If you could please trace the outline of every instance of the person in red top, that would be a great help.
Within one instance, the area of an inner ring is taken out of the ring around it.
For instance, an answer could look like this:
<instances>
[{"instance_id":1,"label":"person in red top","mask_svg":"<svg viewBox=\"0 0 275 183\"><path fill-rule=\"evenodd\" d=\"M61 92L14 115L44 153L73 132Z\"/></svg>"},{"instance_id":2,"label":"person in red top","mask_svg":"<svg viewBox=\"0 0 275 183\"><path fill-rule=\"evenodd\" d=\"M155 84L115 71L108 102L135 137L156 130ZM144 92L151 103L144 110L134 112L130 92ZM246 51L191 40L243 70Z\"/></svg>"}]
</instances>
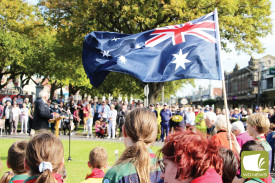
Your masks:
<instances>
[{"instance_id":1,"label":"person in red top","mask_svg":"<svg viewBox=\"0 0 275 183\"><path fill-rule=\"evenodd\" d=\"M87 175L85 179L86 180L81 183L91 183L102 182L103 178L105 175L105 173L103 171L107 166L108 155L106 150L104 148L100 147L95 147L97 148L92 149L89 155L89 158L88 165L92 172L92 173Z\"/></svg>"},{"instance_id":2,"label":"person in red top","mask_svg":"<svg viewBox=\"0 0 275 183\"><path fill-rule=\"evenodd\" d=\"M24 183L44 182L59 183L63 183L62 175L61 175L56 172L61 172L63 168L64 162L64 151L62 143L59 138L58 138L52 134L48 133L42 133L33 137L29 142L26 149L25 169L28 173L30 177L26 179Z\"/></svg>"},{"instance_id":3,"label":"person in red top","mask_svg":"<svg viewBox=\"0 0 275 183\"><path fill-rule=\"evenodd\" d=\"M222 183L222 177L223 161L219 154L219 147L218 143L207 140L200 132L196 133L188 130L186 131L180 131L169 135L163 147L160 151L163 156L163 160L159 160L159 164L162 172L161 177L164 181L164 183L172 182L175 183L181 183L185 182L192 183L205 183L209 182Z\"/></svg>"}]
</instances>

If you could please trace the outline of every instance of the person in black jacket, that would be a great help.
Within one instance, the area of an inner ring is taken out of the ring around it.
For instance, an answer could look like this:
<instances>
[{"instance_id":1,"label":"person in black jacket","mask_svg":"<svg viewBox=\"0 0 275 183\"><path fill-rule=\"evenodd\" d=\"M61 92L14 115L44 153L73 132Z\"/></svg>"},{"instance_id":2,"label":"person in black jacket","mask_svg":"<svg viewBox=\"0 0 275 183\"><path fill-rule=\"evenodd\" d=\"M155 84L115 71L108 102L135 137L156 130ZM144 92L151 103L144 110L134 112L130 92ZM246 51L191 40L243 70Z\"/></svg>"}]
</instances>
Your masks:
<instances>
[{"instance_id":1,"label":"person in black jacket","mask_svg":"<svg viewBox=\"0 0 275 183\"><path fill-rule=\"evenodd\" d=\"M39 93L39 97L36 99L35 104L33 120L33 122L32 126L35 131L35 133L38 133L42 131L49 130L49 125L48 120L58 116L60 115L56 113L52 114L50 112L49 107L46 102L48 99L48 93L44 90L43 90Z\"/></svg>"}]
</instances>

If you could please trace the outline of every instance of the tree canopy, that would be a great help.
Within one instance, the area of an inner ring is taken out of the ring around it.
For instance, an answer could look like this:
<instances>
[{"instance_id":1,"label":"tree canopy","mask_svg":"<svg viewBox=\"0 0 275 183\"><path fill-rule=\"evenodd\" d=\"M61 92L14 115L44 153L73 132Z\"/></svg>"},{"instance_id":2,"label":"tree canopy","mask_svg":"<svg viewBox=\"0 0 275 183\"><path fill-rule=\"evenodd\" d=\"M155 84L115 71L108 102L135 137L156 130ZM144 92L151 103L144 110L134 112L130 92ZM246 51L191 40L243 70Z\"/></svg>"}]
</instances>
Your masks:
<instances>
[{"instance_id":1,"label":"tree canopy","mask_svg":"<svg viewBox=\"0 0 275 183\"><path fill-rule=\"evenodd\" d=\"M141 32L163 26L178 24L184 23L202 16L218 8L222 49L230 51L227 47L227 43L234 43L237 50L249 53L253 51L260 53L265 51L259 39L271 33L272 29L270 14L271 14L271 2L267 0L258 1L252 0L241 1L237 0L135 0L128 1L122 0L60 0L56 1L48 0L39 0L39 8L26 3L22 0L2 0L0 3L0 25L2 28L0 31L0 57L1 61L0 68L0 79L5 75L9 75L9 80L23 74L29 76L35 74L49 78L52 83L70 85L71 94L81 89L86 93L96 95L112 93L115 97L119 94L143 94L143 88L145 84L130 76L118 73L111 73L99 89L94 88L90 85L83 68L81 54L84 36L93 31L111 31L130 34ZM155 103L162 88L164 85L166 95L175 94L177 90L181 87L183 83L189 83L193 84L193 79L160 83L149 83L151 101Z\"/></svg>"}]
</instances>

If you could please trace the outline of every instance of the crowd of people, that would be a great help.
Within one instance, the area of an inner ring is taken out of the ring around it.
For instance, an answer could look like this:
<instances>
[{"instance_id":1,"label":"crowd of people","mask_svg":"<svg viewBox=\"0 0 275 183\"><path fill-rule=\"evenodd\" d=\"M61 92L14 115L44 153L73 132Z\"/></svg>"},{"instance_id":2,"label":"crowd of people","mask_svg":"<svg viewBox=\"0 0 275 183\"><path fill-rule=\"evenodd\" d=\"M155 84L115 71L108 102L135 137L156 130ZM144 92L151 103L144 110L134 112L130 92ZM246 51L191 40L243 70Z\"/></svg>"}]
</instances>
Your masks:
<instances>
[{"instance_id":1,"label":"crowd of people","mask_svg":"<svg viewBox=\"0 0 275 183\"><path fill-rule=\"evenodd\" d=\"M133 109L138 108L144 108L144 104L139 101L132 101L132 103L114 100L110 101L96 98L89 100L74 100L74 96L70 96L66 102L60 97L58 100L55 96L53 99L47 99L45 102L52 114L56 113L63 118L59 124L53 123L49 124L51 131L54 133L57 128L59 132L63 131L64 136L73 130L77 132L80 124L83 125L83 133L87 134L87 138L118 138L122 138L122 127L124 123L126 114ZM154 104L150 104L149 109L154 112L158 120L158 132L157 141L164 141L166 136L180 128L184 129L189 128L199 129L203 131L210 128L210 124L204 119L204 115L208 112L214 112L212 108L208 105L203 107L199 106L195 107L185 107L181 105L173 105L169 106L165 102L162 106L158 103ZM5 119L5 130L6 134L31 133L32 125L34 114L34 103L28 97L24 98L19 95L11 99L7 96L2 99L0 106L0 119ZM231 122L242 121L246 130L246 121L249 116L254 113L263 113L268 117L271 123L275 123L275 116L273 108L268 108L256 107L254 111L251 109L242 108L229 109L229 117ZM216 108L215 113L217 115L225 115L225 109ZM18 132L18 125L21 124L21 130ZM95 133L92 132L94 128Z\"/></svg>"},{"instance_id":2,"label":"crowd of people","mask_svg":"<svg viewBox=\"0 0 275 183\"><path fill-rule=\"evenodd\" d=\"M247 119L246 132L242 121L233 122L228 130L226 116L209 111L205 113L203 117L208 127L206 133L201 132L194 127L177 128L173 133L169 134L165 140L163 147L155 154L150 148L157 138L158 129L158 125L156 113L150 109L142 108L135 108L126 114L124 123L122 129L123 140L126 148L114 165L104 173L108 160L108 153L103 147L97 147L92 149L88 157L88 165L92 172L82 179L84 183L95 182L112 182L117 183L140 182L144 183L155 182L159 183L164 182L180 183L182 182L197 183L216 182L214 183L247 182L272 182L274 181L269 174L266 178L252 178L248 179L242 178L240 171L240 158L243 151L267 151L269 154L269 172L273 171L273 150L274 144L267 143L268 138L274 139L273 125L265 114L261 113L253 113ZM7 165L12 171L5 173L1 178L0 182L24 182L28 183L35 182L65 182L67 176L64 164L64 153L63 146L59 138L48 132L44 132L36 135L28 141L18 141L11 145L8 152ZM214 121L213 125L209 128L208 124L210 124Z\"/></svg>"}]
</instances>

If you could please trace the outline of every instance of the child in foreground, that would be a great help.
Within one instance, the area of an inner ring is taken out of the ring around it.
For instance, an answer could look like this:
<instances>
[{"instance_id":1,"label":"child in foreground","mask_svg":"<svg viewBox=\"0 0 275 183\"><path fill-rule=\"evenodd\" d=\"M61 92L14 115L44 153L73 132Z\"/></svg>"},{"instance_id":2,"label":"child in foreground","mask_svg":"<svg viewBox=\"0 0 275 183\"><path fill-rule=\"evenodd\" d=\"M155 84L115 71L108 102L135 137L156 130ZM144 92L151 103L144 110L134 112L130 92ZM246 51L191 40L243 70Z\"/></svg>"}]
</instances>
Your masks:
<instances>
[{"instance_id":1,"label":"child in foreground","mask_svg":"<svg viewBox=\"0 0 275 183\"><path fill-rule=\"evenodd\" d=\"M28 176L27 172L24 168L25 151L28 143L27 141L19 141L12 144L8 151L7 164L8 168L12 169L13 173L13 175L11 179L10 178L10 183L15 183L13 182L19 183L23 183L26 178L27 180ZM10 173L9 175L11 175Z\"/></svg>"},{"instance_id":2,"label":"child in foreground","mask_svg":"<svg viewBox=\"0 0 275 183\"><path fill-rule=\"evenodd\" d=\"M86 180L81 183L101 183L105 174L103 171L107 166L108 155L106 150L103 148L101 147L97 147L93 149L92 150L89 155L89 159L88 164L89 168L91 168L92 173L87 175L85 179Z\"/></svg>"},{"instance_id":3,"label":"child in foreground","mask_svg":"<svg viewBox=\"0 0 275 183\"><path fill-rule=\"evenodd\" d=\"M25 183L43 182L58 183L64 183L61 175L56 172L61 172L64 164L64 151L63 146L60 140L55 136L49 133L41 133L41 134L34 136L28 143L26 151L25 168L28 172L30 177L25 180Z\"/></svg>"}]
</instances>

